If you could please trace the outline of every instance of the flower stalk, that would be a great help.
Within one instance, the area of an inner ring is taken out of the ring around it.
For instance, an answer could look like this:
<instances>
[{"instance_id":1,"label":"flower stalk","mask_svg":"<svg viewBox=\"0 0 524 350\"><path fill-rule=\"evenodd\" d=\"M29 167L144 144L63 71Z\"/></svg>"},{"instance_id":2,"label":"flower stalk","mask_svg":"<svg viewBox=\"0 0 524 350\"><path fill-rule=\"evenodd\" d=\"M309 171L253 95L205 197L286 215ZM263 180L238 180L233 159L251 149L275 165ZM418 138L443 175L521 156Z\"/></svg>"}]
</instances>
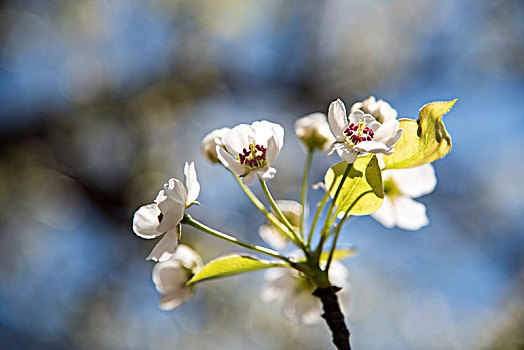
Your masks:
<instances>
[{"instance_id":1,"label":"flower stalk","mask_svg":"<svg viewBox=\"0 0 524 350\"><path fill-rule=\"evenodd\" d=\"M301 214L299 230L303 240L305 238L304 225L304 215L306 206L307 190L307 186L310 170L313 155L314 151L310 148L308 148L306 160L304 168L303 176L302 181L300 202L302 206L302 210Z\"/></svg>"},{"instance_id":2,"label":"flower stalk","mask_svg":"<svg viewBox=\"0 0 524 350\"><path fill-rule=\"evenodd\" d=\"M191 226L201 231L210 235L228 242L256 252L270 256L281 260L291 265L293 262L286 257L281 255L277 252L268 248L263 247L259 246L254 246L250 244L237 239L237 238L231 236L211 228L198 221L193 219L189 214L184 214L184 216L180 223Z\"/></svg>"}]
</instances>

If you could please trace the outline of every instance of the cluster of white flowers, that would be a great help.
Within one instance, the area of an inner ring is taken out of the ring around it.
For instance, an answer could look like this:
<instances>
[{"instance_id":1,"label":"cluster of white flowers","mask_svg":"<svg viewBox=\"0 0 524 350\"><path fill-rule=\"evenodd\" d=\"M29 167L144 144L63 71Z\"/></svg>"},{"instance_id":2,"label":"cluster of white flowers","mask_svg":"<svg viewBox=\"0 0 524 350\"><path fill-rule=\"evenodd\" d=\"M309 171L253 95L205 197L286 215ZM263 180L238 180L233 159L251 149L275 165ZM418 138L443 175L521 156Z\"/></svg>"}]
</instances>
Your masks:
<instances>
[{"instance_id":1,"label":"cluster of white flowers","mask_svg":"<svg viewBox=\"0 0 524 350\"><path fill-rule=\"evenodd\" d=\"M158 262L153 269L153 281L156 288L162 295L160 299L160 309L170 310L180 305L194 294L194 286L185 284L204 266L202 260L196 252L184 245L178 245L185 210L195 203L200 191L194 163L185 163L184 171L185 183L175 178L169 179L157 196L153 203L142 206L134 213L133 230L141 238L152 239L164 234L146 259ZM386 102L372 96L351 106L351 113L347 115L344 103L339 99L330 104L328 114L316 113L302 117L295 122L295 133L304 144L308 152L328 150L328 156L335 152L347 163L352 163L361 155L371 153L391 155L403 132L397 119L397 112ZM283 145L284 129L278 124L267 121L255 121L251 125L241 124L234 127L214 130L204 137L201 144L201 151L205 158L213 163L219 163L240 178L244 184L251 185L256 175L263 180L272 179L277 171L272 166ZM436 186L435 172L430 163L416 168L397 170L386 170L382 172L385 197L382 207L371 216L387 228L396 226L408 230L418 229L428 224L424 205L411 199L431 192ZM312 295L315 286L310 278L291 268L275 268L266 271L261 296L267 302L281 301L284 305L284 313L287 317L306 324L313 323L320 319L320 300ZM272 248L279 250L284 249L290 242L289 236L273 223L269 221L259 228L259 234ZM289 200L276 200L276 205L287 220L291 229L298 230L303 216L302 204ZM349 293L348 272L340 262L333 261L328 272L331 283L343 288L343 293Z\"/></svg>"}]
</instances>

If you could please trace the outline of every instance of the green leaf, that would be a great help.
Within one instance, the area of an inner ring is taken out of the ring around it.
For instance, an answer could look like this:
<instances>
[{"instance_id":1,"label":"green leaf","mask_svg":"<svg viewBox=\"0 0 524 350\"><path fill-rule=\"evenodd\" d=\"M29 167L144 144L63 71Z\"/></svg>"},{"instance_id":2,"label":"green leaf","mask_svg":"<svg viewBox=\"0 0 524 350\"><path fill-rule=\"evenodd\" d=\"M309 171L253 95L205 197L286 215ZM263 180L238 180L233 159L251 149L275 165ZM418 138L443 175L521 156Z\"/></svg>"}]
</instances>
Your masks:
<instances>
[{"instance_id":1,"label":"green leaf","mask_svg":"<svg viewBox=\"0 0 524 350\"><path fill-rule=\"evenodd\" d=\"M214 278L219 278L257 270L280 266L289 266L286 264L275 261L271 261L259 260L258 258L248 255L233 254L231 255L223 256L211 261L207 264L188 281L187 284L191 284Z\"/></svg>"},{"instance_id":2,"label":"green leaf","mask_svg":"<svg viewBox=\"0 0 524 350\"><path fill-rule=\"evenodd\" d=\"M334 251L333 258L335 260L342 260L352 256L358 253L358 250L355 248L342 248ZM320 262L324 262L327 261L330 252L328 251L324 251L320 256Z\"/></svg>"},{"instance_id":3,"label":"green leaf","mask_svg":"<svg viewBox=\"0 0 524 350\"><path fill-rule=\"evenodd\" d=\"M425 105L420 111L418 120L406 119L400 119L400 126L403 130L402 136L396 145L394 153L389 156L384 156L384 161L386 165L385 169L394 169L414 167L435 161L445 156L451 149L452 144L450 135L447 133L441 117L448 112L456 102L456 99L451 101L434 102Z\"/></svg>"},{"instance_id":4,"label":"green leaf","mask_svg":"<svg viewBox=\"0 0 524 350\"><path fill-rule=\"evenodd\" d=\"M336 201L337 209L335 216L340 212L345 212L349 210L349 213L355 215L365 215L373 213L381 206L384 196L381 174L381 172L376 155L369 155L360 157L353 163L348 175L343 184L342 188ZM343 161L329 168L325 176L325 185L330 191L331 196L333 199L348 164Z\"/></svg>"}]
</instances>

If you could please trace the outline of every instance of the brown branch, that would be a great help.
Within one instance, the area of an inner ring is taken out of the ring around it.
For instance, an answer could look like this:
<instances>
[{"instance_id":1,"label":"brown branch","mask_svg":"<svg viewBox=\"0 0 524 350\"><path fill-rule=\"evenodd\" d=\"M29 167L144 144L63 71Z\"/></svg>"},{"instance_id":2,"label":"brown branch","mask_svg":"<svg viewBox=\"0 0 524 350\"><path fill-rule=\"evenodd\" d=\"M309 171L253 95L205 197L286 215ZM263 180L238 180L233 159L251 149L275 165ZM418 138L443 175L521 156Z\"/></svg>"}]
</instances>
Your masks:
<instances>
[{"instance_id":1,"label":"brown branch","mask_svg":"<svg viewBox=\"0 0 524 350\"><path fill-rule=\"evenodd\" d=\"M322 302L324 312L322 316L327 323L332 333L333 342L338 350L351 350L349 341L350 333L344 321L344 316L341 311L336 294L342 288L334 286L329 287L325 288L318 287L313 293L313 295L320 298Z\"/></svg>"}]
</instances>

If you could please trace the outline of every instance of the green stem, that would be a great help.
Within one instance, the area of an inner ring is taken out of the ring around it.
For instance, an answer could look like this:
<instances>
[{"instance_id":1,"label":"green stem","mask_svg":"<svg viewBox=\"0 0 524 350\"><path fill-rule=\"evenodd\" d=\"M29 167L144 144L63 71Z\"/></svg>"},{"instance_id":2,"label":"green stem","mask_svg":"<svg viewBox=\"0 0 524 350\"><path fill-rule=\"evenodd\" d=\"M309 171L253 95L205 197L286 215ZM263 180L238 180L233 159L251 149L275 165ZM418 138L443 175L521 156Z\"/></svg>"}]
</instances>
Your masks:
<instances>
[{"instance_id":1,"label":"green stem","mask_svg":"<svg viewBox=\"0 0 524 350\"><path fill-rule=\"evenodd\" d=\"M312 241L314 231L319 218L324 206L329 198L329 189L326 189L326 192L318 206L311 226L310 229L308 238L307 247L311 247L311 243Z\"/></svg>"},{"instance_id":2,"label":"green stem","mask_svg":"<svg viewBox=\"0 0 524 350\"><path fill-rule=\"evenodd\" d=\"M291 240L294 241L293 236L283 224L271 213L267 210L263 204L249 188L244 184L239 176L235 173L231 172L242 189L253 203L266 217L269 221L273 224Z\"/></svg>"},{"instance_id":3,"label":"green stem","mask_svg":"<svg viewBox=\"0 0 524 350\"><path fill-rule=\"evenodd\" d=\"M236 238L211 228L203 224L198 221L193 219L189 214L185 214L181 222L182 223L191 226L203 232L228 242L242 247L247 249L279 259L284 261L292 265L292 261L286 257L281 255L277 252L268 248L263 247L259 246L254 246L245 242L241 241Z\"/></svg>"},{"instance_id":4,"label":"green stem","mask_svg":"<svg viewBox=\"0 0 524 350\"><path fill-rule=\"evenodd\" d=\"M342 226L345 221L349 216L349 209L344 215L344 217L340 220L335 229L335 236L333 240L332 246L328 258L325 269L324 270L328 273L329 269L336 247L340 231L341 231Z\"/></svg>"},{"instance_id":5,"label":"green stem","mask_svg":"<svg viewBox=\"0 0 524 350\"><path fill-rule=\"evenodd\" d=\"M259 181L262 188L270 204L278 218L287 228L291 232L293 236L293 241L305 252L307 257L307 251L302 240L298 236L296 232L288 220L282 213L278 207L271 194L264 180L259 176L258 177Z\"/></svg>"},{"instance_id":6,"label":"green stem","mask_svg":"<svg viewBox=\"0 0 524 350\"><path fill-rule=\"evenodd\" d=\"M314 153L312 149L308 148L308 151L305 164L302 182L300 204L301 202L302 209L299 226L299 230L303 240L305 236L304 229L304 216L306 203L307 191L307 185L313 153Z\"/></svg>"},{"instance_id":7,"label":"green stem","mask_svg":"<svg viewBox=\"0 0 524 350\"><path fill-rule=\"evenodd\" d=\"M347 165L343 175L332 200L329 207L322 230L321 231L321 236L319 244L315 251L315 257L319 258L323 248L324 243L327 237L327 230L329 229L329 225L336 201L337 200L342 188L345 181L353 164L352 163Z\"/></svg>"}]
</instances>

